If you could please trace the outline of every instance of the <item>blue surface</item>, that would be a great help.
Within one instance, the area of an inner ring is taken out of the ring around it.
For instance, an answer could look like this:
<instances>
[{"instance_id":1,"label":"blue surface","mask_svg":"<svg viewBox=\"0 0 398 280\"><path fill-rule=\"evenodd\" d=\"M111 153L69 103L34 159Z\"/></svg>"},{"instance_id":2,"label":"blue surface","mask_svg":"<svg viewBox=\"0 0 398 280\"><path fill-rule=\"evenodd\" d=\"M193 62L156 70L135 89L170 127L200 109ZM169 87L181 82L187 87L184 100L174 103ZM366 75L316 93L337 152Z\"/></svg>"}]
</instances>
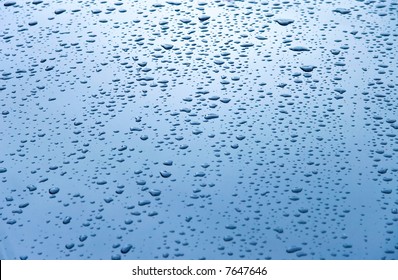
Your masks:
<instances>
[{"instance_id":1,"label":"blue surface","mask_svg":"<svg viewBox=\"0 0 398 280\"><path fill-rule=\"evenodd\" d=\"M1 259L323 259L398 259L398 150L397 1L188 1L35 1L3 1L0 6L0 255Z\"/></svg>"}]
</instances>

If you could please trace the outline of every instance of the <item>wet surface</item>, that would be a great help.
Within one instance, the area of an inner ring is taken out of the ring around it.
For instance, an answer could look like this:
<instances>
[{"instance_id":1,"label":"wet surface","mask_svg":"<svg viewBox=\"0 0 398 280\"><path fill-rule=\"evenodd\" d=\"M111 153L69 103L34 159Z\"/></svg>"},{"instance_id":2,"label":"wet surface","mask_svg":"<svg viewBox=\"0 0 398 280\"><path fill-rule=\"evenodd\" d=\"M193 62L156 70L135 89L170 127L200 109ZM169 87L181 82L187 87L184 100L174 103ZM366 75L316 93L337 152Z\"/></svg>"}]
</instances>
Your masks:
<instances>
[{"instance_id":1,"label":"wet surface","mask_svg":"<svg viewBox=\"0 0 398 280\"><path fill-rule=\"evenodd\" d=\"M396 259L398 255L398 159L398 122L397 1L144 1L34 1L3 1L0 6L0 255L1 259Z\"/></svg>"}]
</instances>

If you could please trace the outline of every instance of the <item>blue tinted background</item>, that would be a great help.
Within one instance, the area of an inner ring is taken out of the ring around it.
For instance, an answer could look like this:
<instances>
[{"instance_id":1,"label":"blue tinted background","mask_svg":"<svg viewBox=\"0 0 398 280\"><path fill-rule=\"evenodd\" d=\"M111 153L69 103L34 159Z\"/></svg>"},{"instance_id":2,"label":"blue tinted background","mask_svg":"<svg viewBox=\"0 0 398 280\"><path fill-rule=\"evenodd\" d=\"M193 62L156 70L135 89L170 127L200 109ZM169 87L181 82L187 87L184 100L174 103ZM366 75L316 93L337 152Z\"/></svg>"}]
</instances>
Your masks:
<instances>
[{"instance_id":1,"label":"blue tinted background","mask_svg":"<svg viewBox=\"0 0 398 280\"><path fill-rule=\"evenodd\" d=\"M3 1L0 6L0 218L0 259L287 259L396 259L398 255L397 119L397 1L144 1Z\"/></svg>"}]
</instances>

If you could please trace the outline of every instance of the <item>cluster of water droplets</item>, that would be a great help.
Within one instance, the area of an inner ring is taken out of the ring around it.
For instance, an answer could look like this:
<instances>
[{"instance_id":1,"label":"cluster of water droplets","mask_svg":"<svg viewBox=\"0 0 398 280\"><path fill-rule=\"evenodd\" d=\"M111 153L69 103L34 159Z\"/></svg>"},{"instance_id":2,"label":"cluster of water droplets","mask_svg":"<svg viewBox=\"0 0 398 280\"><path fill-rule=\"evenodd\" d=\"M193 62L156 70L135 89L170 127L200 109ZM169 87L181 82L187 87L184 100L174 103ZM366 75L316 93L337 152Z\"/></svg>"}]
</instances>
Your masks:
<instances>
[{"instance_id":1,"label":"cluster of water droplets","mask_svg":"<svg viewBox=\"0 0 398 280\"><path fill-rule=\"evenodd\" d=\"M5 259L396 259L398 255L398 160L398 127L397 0L317 1L225 1L78 1L3 1L0 6L0 218L0 258Z\"/></svg>"}]
</instances>

